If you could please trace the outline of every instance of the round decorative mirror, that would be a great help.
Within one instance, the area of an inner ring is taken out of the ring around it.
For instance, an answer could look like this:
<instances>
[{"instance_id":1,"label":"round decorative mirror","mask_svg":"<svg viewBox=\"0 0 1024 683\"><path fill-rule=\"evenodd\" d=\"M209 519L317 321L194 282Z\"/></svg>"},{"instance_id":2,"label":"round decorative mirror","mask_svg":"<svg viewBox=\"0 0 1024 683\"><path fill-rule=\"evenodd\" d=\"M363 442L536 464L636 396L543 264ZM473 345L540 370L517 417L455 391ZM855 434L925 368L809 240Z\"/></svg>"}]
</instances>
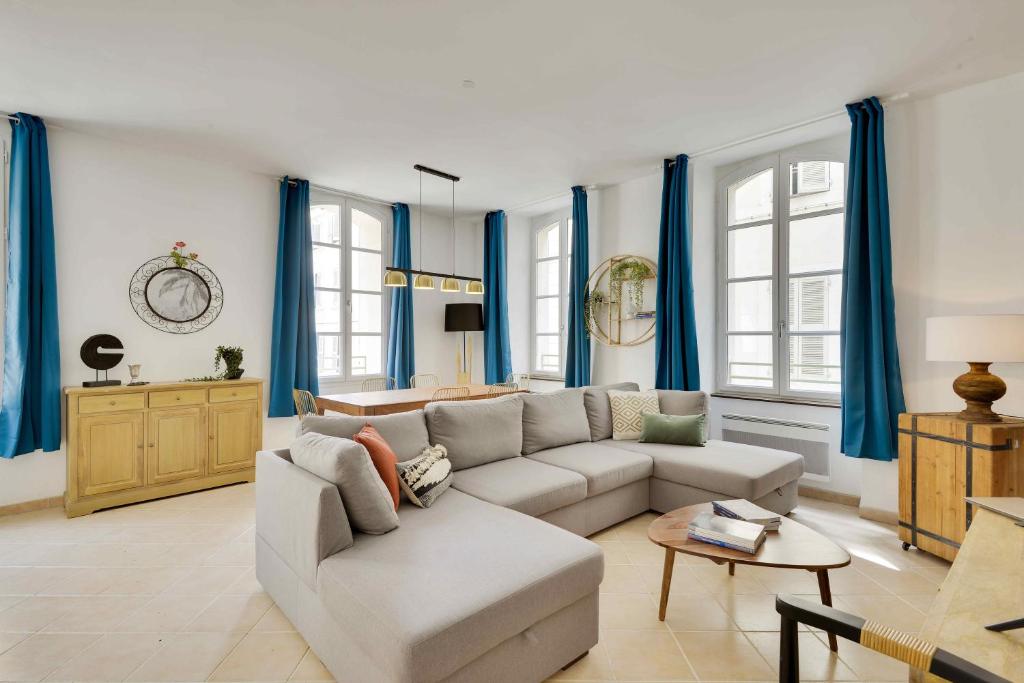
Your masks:
<instances>
[{"instance_id":1,"label":"round decorative mirror","mask_svg":"<svg viewBox=\"0 0 1024 683\"><path fill-rule=\"evenodd\" d=\"M585 303L585 323L591 338L607 346L635 346L645 343L655 336L655 307L657 266L650 258L627 254L610 257L593 270L587 282L588 297Z\"/></svg>"},{"instance_id":2,"label":"round decorative mirror","mask_svg":"<svg viewBox=\"0 0 1024 683\"><path fill-rule=\"evenodd\" d=\"M223 292L219 279L206 265L196 260L188 259L182 266L170 256L161 256L147 261L133 275L129 291L129 297L133 308L139 317L155 329L176 334L186 334L203 329L217 318L223 305Z\"/></svg>"}]
</instances>

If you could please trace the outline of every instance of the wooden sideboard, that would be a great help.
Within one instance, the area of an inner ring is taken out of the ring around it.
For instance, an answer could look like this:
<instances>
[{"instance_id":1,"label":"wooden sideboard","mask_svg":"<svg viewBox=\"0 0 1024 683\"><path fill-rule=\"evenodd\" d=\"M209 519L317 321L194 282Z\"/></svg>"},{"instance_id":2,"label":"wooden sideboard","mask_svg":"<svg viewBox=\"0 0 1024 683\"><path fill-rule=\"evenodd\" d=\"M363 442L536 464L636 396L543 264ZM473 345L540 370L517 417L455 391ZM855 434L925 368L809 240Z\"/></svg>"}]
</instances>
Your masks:
<instances>
[{"instance_id":1,"label":"wooden sideboard","mask_svg":"<svg viewBox=\"0 0 1024 683\"><path fill-rule=\"evenodd\" d=\"M255 479L255 454L262 446L262 422L263 382L259 378L208 382L155 383L139 386L118 386L94 388L74 387L65 388L67 425L67 487L64 506L68 517L75 517L101 509Z\"/></svg>"},{"instance_id":2,"label":"wooden sideboard","mask_svg":"<svg viewBox=\"0 0 1024 683\"><path fill-rule=\"evenodd\" d=\"M899 415L899 535L905 547L912 546L951 561L955 559L959 548L972 521L973 511L965 499L970 496L1024 496L1024 419L1009 417L998 423L973 422L960 418L957 414L935 413Z\"/></svg>"}]
</instances>

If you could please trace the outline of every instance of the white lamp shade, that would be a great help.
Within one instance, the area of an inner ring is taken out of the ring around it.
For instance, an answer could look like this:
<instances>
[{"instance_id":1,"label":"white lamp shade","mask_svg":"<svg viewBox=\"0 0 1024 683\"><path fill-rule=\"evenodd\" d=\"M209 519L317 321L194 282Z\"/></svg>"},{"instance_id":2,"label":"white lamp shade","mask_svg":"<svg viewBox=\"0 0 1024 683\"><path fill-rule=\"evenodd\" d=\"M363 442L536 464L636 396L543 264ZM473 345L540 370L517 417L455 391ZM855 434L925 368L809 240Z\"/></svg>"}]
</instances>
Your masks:
<instances>
[{"instance_id":1,"label":"white lamp shade","mask_svg":"<svg viewBox=\"0 0 1024 683\"><path fill-rule=\"evenodd\" d=\"M934 317L926 319L926 359L931 361L992 362L1024 362L1024 315L968 315L964 316L952 316Z\"/></svg>"}]
</instances>

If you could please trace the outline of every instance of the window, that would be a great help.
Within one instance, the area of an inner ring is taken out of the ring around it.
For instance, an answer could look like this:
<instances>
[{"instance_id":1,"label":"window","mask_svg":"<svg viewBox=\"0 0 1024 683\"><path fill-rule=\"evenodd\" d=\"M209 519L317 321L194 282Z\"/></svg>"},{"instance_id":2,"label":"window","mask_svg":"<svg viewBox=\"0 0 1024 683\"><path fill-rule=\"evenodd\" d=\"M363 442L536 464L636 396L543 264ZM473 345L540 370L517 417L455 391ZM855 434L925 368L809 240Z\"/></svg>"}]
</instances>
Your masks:
<instances>
[{"instance_id":1,"label":"window","mask_svg":"<svg viewBox=\"0 0 1024 683\"><path fill-rule=\"evenodd\" d=\"M385 207L373 207L335 196L314 194L311 198L311 217L319 377L346 380L382 375L384 371L386 305L382 290L384 248L390 222Z\"/></svg>"},{"instance_id":2,"label":"window","mask_svg":"<svg viewBox=\"0 0 1024 683\"><path fill-rule=\"evenodd\" d=\"M719 391L726 393L769 395L826 400L838 400L841 376L839 342L844 228L845 164L831 156L775 154L755 161L723 179L719 185L717 366Z\"/></svg>"},{"instance_id":3,"label":"window","mask_svg":"<svg viewBox=\"0 0 1024 683\"><path fill-rule=\"evenodd\" d=\"M565 325L567 314L570 270L572 220L567 210L561 213L549 214L534 222L534 242L531 373L559 378L563 376L566 344Z\"/></svg>"}]
</instances>

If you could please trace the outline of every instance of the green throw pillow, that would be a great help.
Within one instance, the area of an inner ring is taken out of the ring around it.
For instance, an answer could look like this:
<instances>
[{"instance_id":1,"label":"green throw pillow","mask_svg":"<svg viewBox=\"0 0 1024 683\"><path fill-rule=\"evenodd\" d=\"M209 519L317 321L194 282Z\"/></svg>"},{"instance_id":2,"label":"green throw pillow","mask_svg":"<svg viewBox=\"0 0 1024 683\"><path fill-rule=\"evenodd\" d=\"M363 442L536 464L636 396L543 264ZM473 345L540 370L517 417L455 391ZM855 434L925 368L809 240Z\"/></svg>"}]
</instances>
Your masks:
<instances>
[{"instance_id":1,"label":"green throw pillow","mask_svg":"<svg viewBox=\"0 0 1024 683\"><path fill-rule=\"evenodd\" d=\"M704 446L705 442L704 436L705 414L680 416L661 414L644 414L643 419L643 427L639 442L660 443L694 446Z\"/></svg>"}]
</instances>

